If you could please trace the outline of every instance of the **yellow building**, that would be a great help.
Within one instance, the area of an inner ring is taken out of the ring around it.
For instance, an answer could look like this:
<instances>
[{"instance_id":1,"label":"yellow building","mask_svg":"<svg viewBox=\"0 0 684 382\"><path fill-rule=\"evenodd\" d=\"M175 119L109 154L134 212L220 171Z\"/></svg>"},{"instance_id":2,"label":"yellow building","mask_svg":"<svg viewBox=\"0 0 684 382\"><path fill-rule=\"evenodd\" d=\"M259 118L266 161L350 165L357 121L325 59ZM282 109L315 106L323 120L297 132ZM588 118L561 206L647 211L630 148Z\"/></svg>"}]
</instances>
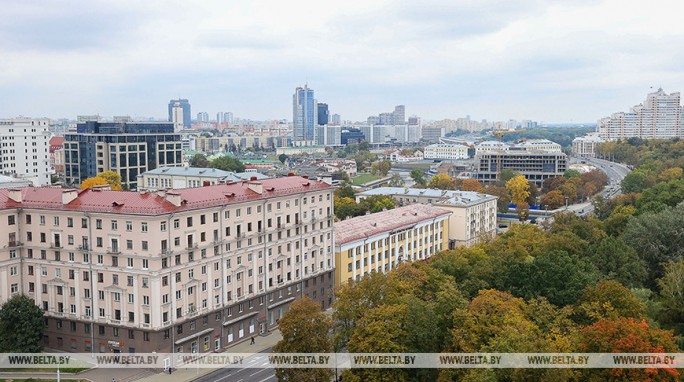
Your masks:
<instances>
[{"instance_id":1,"label":"yellow building","mask_svg":"<svg viewBox=\"0 0 684 382\"><path fill-rule=\"evenodd\" d=\"M448 247L448 221L451 212L427 205L416 204L349 219L335 223L334 227L335 237L335 288L353 279L357 280L371 272L388 272L402 262L426 259Z\"/></svg>"}]
</instances>

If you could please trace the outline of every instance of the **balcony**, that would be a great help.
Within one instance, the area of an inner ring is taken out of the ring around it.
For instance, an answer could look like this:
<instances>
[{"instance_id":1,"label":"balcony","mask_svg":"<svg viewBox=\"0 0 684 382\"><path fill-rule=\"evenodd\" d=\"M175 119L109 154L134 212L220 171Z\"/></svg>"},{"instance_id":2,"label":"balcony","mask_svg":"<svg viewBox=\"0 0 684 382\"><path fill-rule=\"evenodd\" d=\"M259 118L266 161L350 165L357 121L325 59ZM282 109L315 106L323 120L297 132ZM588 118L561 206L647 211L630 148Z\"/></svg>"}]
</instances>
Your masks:
<instances>
[{"instance_id":1,"label":"balcony","mask_svg":"<svg viewBox=\"0 0 684 382\"><path fill-rule=\"evenodd\" d=\"M8 247L18 247L22 246L22 243L17 241L9 241L8 243Z\"/></svg>"},{"instance_id":2,"label":"balcony","mask_svg":"<svg viewBox=\"0 0 684 382\"><path fill-rule=\"evenodd\" d=\"M87 244L85 245L80 245L77 247L77 251L78 250L86 251L89 250L89 246Z\"/></svg>"},{"instance_id":3,"label":"balcony","mask_svg":"<svg viewBox=\"0 0 684 382\"><path fill-rule=\"evenodd\" d=\"M142 323L141 326L142 328L146 328L147 329L151 328L151 324L147 323Z\"/></svg>"},{"instance_id":4,"label":"balcony","mask_svg":"<svg viewBox=\"0 0 684 382\"><path fill-rule=\"evenodd\" d=\"M121 253L120 250L121 249L117 246L113 246L115 247L108 247L107 249L107 253L112 254L117 254Z\"/></svg>"},{"instance_id":5,"label":"balcony","mask_svg":"<svg viewBox=\"0 0 684 382\"><path fill-rule=\"evenodd\" d=\"M57 248L62 248L61 242L51 242L50 244L50 248L59 249Z\"/></svg>"},{"instance_id":6,"label":"balcony","mask_svg":"<svg viewBox=\"0 0 684 382\"><path fill-rule=\"evenodd\" d=\"M186 249L198 249L198 243L188 243Z\"/></svg>"}]
</instances>

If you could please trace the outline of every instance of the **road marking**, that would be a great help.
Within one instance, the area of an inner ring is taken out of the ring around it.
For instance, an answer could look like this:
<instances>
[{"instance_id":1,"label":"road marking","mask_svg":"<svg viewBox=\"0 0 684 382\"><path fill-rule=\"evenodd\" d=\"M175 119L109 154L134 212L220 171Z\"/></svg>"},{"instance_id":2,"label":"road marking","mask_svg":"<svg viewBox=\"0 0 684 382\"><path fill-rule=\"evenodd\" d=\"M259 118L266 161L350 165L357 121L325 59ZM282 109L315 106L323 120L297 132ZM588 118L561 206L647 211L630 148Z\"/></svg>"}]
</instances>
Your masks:
<instances>
[{"instance_id":1,"label":"road marking","mask_svg":"<svg viewBox=\"0 0 684 382\"><path fill-rule=\"evenodd\" d=\"M264 382L270 379L275 378L275 375L273 375L260 381L258 382Z\"/></svg>"},{"instance_id":2,"label":"road marking","mask_svg":"<svg viewBox=\"0 0 684 382\"><path fill-rule=\"evenodd\" d=\"M260 370L256 372L249 375L251 377L264 371L269 370L267 369L260 369Z\"/></svg>"}]
</instances>

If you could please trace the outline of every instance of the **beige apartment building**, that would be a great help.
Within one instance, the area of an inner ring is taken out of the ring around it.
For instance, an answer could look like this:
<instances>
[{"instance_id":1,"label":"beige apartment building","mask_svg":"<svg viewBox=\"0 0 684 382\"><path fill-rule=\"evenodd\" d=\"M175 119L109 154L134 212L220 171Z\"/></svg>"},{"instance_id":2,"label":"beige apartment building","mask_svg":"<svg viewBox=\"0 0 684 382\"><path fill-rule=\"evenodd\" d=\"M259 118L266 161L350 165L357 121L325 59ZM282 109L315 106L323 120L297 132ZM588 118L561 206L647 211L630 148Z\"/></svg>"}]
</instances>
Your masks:
<instances>
[{"instance_id":1,"label":"beige apartment building","mask_svg":"<svg viewBox=\"0 0 684 382\"><path fill-rule=\"evenodd\" d=\"M471 246L486 238L496 236L497 206L497 197L491 195L475 192L455 190L425 189L397 187L380 187L356 194L357 203L365 198L376 195L385 195L393 198L399 206L406 206L414 204L428 204L451 213L448 217L447 227L448 248L452 249L458 246Z\"/></svg>"},{"instance_id":2,"label":"beige apartment building","mask_svg":"<svg viewBox=\"0 0 684 382\"><path fill-rule=\"evenodd\" d=\"M197 352L220 351L240 341L265 333L276 325L293 300L308 295L326 309L331 306L334 268L332 187L324 183L294 176L284 178L154 192L116 192L105 189L79 190L51 188L0 189L0 220L6 227L0 237L0 303L17 293L28 294L45 312L46 329L42 344L51 348L74 352Z\"/></svg>"},{"instance_id":3,"label":"beige apartment building","mask_svg":"<svg viewBox=\"0 0 684 382\"><path fill-rule=\"evenodd\" d=\"M397 267L400 263L424 260L447 248L449 211L427 205L417 204L348 219L334 223L337 234L335 252L336 260L335 273L335 287L337 288L350 281L357 280L372 272L388 272Z\"/></svg>"}]
</instances>

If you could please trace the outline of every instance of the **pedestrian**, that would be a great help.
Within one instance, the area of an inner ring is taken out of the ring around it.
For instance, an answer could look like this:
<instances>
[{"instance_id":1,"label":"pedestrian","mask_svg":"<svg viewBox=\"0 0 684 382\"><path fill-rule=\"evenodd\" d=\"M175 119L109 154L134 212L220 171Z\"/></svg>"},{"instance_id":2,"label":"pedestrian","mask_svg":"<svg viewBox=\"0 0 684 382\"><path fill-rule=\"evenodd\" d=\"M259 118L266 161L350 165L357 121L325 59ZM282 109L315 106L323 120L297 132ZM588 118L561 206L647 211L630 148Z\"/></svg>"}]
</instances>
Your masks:
<instances>
[{"instance_id":1,"label":"pedestrian","mask_svg":"<svg viewBox=\"0 0 684 382\"><path fill-rule=\"evenodd\" d=\"M254 345L255 343L255 339L253 335L251 338L251 340L250 345Z\"/></svg>"}]
</instances>

